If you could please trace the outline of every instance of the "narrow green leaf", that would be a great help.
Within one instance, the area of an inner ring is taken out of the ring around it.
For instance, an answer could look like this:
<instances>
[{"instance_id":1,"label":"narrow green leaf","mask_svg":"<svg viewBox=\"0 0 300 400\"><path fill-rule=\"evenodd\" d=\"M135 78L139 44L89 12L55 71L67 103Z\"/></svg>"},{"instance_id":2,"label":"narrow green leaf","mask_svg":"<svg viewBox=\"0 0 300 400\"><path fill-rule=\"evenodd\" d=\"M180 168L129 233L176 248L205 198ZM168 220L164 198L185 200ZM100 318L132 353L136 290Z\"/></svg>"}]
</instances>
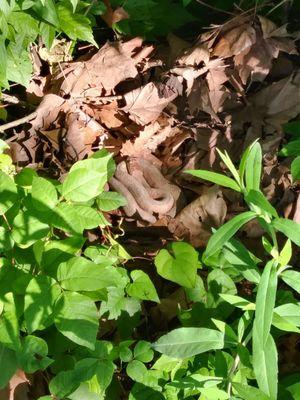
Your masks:
<instances>
[{"instance_id":1,"label":"narrow green leaf","mask_svg":"<svg viewBox=\"0 0 300 400\"><path fill-rule=\"evenodd\" d=\"M221 174L209 171L203 170L188 170L184 172L186 172L198 178L212 182L221 186L230 188L238 192L242 192L240 187L233 179Z\"/></svg>"},{"instance_id":2,"label":"narrow green leaf","mask_svg":"<svg viewBox=\"0 0 300 400\"><path fill-rule=\"evenodd\" d=\"M253 211L248 211L236 216L229 221L217 230L211 237L208 242L203 258L204 260L207 259L222 248L225 243L245 224L256 217L256 213L252 212Z\"/></svg>"},{"instance_id":3,"label":"narrow green leaf","mask_svg":"<svg viewBox=\"0 0 300 400\"><path fill-rule=\"evenodd\" d=\"M94 350L98 328L98 319L99 317L97 309L93 301L84 295L74 292L67 292L66 290L56 303L55 318L55 324L57 328L61 333L72 341L82 346L88 347L89 349Z\"/></svg>"},{"instance_id":4,"label":"narrow green leaf","mask_svg":"<svg viewBox=\"0 0 300 400\"><path fill-rule=\"evenodd\" d=\"M178 328L159 338L159 340L153 344L153 348L157 351L170 357L182 359L191 357L211 350L222 349L224 345L224 334L216 330L204 328Z\"/></svg>"},{"instance_id":5,"label":"narrow green leaf","mask_svg":"<svg viewBox=\"0 0 300 400\"><path fill-rule=\"evenodd\" d=\"M259 388L273 400L277 400L277 376L278 372L277 361L277 351L276 346L270 332L273 315L273 311L275 304L277 284L277 272L275 263L271 260L265 267L259 284L256 299L256 306L255 317L253 327L253 365L254 371Z\"/></svg>"},{"instance_id":6,"label":"narrow green leaf","mask_svg":"<svg viewBox=\"0 0 300 400\"><path fill-rule=\"evenodd\" d=\"M269 202L261 191L253 190L251 190L245 195L245 199L247 203L251 205L252 204L259 208L260 210L264 211L272 216L276 218L278 218L278 214L275 208Z\"/></svg>"},{"instance_id":7,"label":"narrow green leaf","mask_svg":"<svg viewBox=\"0 0 300 400\"><path fill-rule=\"evenodd\" d=\"M270 397L270 400L277 400L278 372L278 360L277 349L274 341L271 335L269 334L265 343L263 347L259 342L259 338L256 337L257 333L256 329L254 329L253 334L253 366L257 382L260 390Z\"/></svg>"},{"instance_id":8,"label":"narrow green leaf","mask_svg":"<svg viewBox=\"0 0 300 400\"><path fill-rule=\"evenodd\" d=\"M251 189L259 191L260 185L262 165L262 150L260 145L257 141L252 147L248 155L248 157L246 163L245 175L246 187L246 188L249 192Z\"/></svg>"},{"instance_id":9,"label":"narrow green leaf","mask_svg":"<svg viewBox=\"0 0 300 400\"><path fill-rule=\"evenodd\" d=\"M276 294L277 286L277 273L275 264L271 261L266 265L262 274L260 282L258 288L256 299L256 309L254 323L254 328L256 332L261 345L263 347L267 339L269 334L272 321L273 310L275 305Z\"/></svg>"},{"instance_id":10,"label":"narrow green leaf","mask_svg":"<svg viewBox=\"0 0 300 400\"><path fill-rule=\"evenodd\" d=\"M300 246L300 224L294 221L288 219L280 218L273 221L272 224L275 229L283 233L284 234L293 242L298 246Z\"/></svg>"},{"instance_id":11,"label":"narrow green leaf","mask_svg":"<svg viewBox=\"0 0 300 400\"><path fill-rule=\"evenodd\" d=\"M246 166L246 162L247 164L248 157L251 151L251 150L257 141L257 140L255 141L247 147L242 156L240 161L239 168L239 174L242 181L244 181L244 177Z\"/></svg>"},{"instance_id":12,"label":"narrow green leaf","mask_svg":"<svg viewBox=\"0 0 300 400\"><path fill-rule=\"evenodd\" d=\"M227 294L222 294L221 292L220 297L222 298L227 302L230 304L231 304L236 307L240 308L245 311L248 310L255 310L255 304L250 302L247 300L239 296Z\"/></svg>"},{"instance_id":13,"label":"narrow green leaf","mask_svg":"<svg viewBox=\"0 0 300 400\"><path fill-rule=\"evenodd\" d=\"M200 265L198 259L198 254L192 246L183 242L175 242L170 245L170 250L161 249L155 258L155 264L158 274L164 278L188 288L193 288L196 283L197 270Z\"/></svg>"},{"instance_id":14,"label":"narrow green leaf","mask_svg":"<svg viewBox=\"0 0 300 400\"><path fill-rule=\"evenodd\" d=\"M292 270L286 270L281 273L281 277L283 281L297 292L300 294L300 272Z\"/></svg>"},{"instance_id":15,"label":"narrow green leaf","mask_svg":"<svg viewBox=\"0 0 300 400\"><path fill-rule=\"evenodd\" d=\"M247 400L270 400L270 397L268 396L263 392L257 388L252 386L242 384L240 383L234 382L232 383L233 387L242 398L242 399Z\"/></svg>"},{"instance_id":16,"label":"narrow green leaf","mask_svg":"<svg viewBox=\"0 0 300 400\"><path fill-rule=\"evenodd\" d=\"M223 153L218 149L217 150L217 151L222 160L229 170L234 178L235 178L235 180L238 184L239 186L240 181L240 177L238 172L236 168L232 162L227 152Z\"/></svg>"}]
</instances>

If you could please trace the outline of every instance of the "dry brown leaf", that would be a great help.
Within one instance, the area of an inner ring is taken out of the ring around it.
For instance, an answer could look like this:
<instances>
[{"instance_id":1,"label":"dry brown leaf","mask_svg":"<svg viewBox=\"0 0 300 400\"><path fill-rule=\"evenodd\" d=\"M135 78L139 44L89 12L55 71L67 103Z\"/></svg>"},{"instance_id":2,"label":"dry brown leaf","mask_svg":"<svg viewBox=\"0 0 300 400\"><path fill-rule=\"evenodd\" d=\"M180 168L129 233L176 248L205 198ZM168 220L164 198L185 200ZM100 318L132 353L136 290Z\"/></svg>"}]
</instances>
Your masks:
<instances>
[{"instance_id":1,"label":"dry brown leaf","mask_svg":"<svg viewBox=\"0 0 300 400\"><path fill-rule=\"evenodd\" d=\"M0 400L29 400L28 391L29 393L29 385L30 383L25 374L23 370L17 370L10 380L9 383L6 388L0 390Z\"/></svg>"},{"instance_id":2,"label":"dry brown leaf","mask_svg":"<svg viewBox=\"0 0 300 400\"><path fill-rule=\"evenodd\" d=\"M119 128L124 124L124 117L123 120L118 110L118 106L116 102L115 101L108 104L106 104L99 107L95 110L94 109L95 118L100 120L101 123L105 125L108 129L112 129Z\"/></svg>"},{"instance_id":3,"label":"dry brown leaf","mask_svg":"<svg viewBox=\"0 0 300 400\"><path fill-rule=\"evenodd\" d=\"M34 130L48 130L57 120L60 113L65 113L69 109L69 105L67 101L61 97L54 94L45 95L42 101L36 111L37 115L35 119L31 121L32 126Z\"/></svg>"},{"instance_id":4,"label":"dry brown leaf","mask_svg":"<svg viewBox=\"0 0 300 400\"><path fill-rule=\"evenodd\" d=\"M177 58L176 62L180 65L187 66L198 66L202 63L206 64L209 62L210 56L209 50L205 44L196 44L196 45L190 48L185 50L181 56Z\"/></svg>"},{"instance_id":5,"label":"dry brown leaf","mask_svg":"<svg viewBox=\"0 0 300 400\"><path fill-rule=\"evenodd\" d=\"M78 160L83 158L91 152L92 146L98 136L104 134L105 131L101 125L92 118L87 115L81 110L77 109L77 110L69 112L66 117L66 124L67 130L66 134L64 138L65 148L66 153L70 155L74 159Z\"/></svg>"},{"instance_id":6,"label":"dry brown leaf","mask_svg":"<svg viewBox=\"0 0 300 400\"><path fill-rule=\"evenodd\" d=\"M205 245L211 235L211 227L219 227L225 220L227 212L227 207L225 202L223 199L222 194L218 186L215 185L211 187L204 186L202 194L195 200L184 208L169 225L169 229L176 234L176 230L178 226L183 225L188 230L190 243L197 247Z\"/></svg>"},{"instance_id":7,"label":"dry brown leaf","mask_svg":"<svg viewBox=\"0 0 300 400\"><path fill-rule=\"evenodd\" d=\"M75 63L74 68L64 72L65 79L61 86L61 92L75 97L82 96L100 96L104 94L108 95L112 94L116 86L120 83L128 79L132 79L138 77L138 72L136 66L136 62L132 56L133 50L141 46L141 39L137 38L125 43L118 42L105 44L91 59L85 62Z\"/></svg>"},{"instance_id":8,"label":"dry brown leaf","mask_svg":"<svg viewBox=\"0 0 300 400\"><path fill-rule=\"evenodd\" d=\"M142 125L146 125L156 120L166 106L178 96L178 92L166 85L157 85L151 82L124 95L126 106L122 108L122 110L129 113L131 119L138 124Z\"/></svg>"},{"instance_id":9,"label":"dry brown leaf","mask_svg":"<svg viewBox=\"0 0 300 400\"><path fill-rule=\"evenodd\" d=\"M220 121L214 110L211 102L210 93L208 86L205 80L201 79L194 80L194 83L191 92L188 97L188 102L189 108L192 114L193 114L199 111L203 111L209 114L214 119L219 122Z\"/></svg>"},{"instance_id":10,"label":"dry brown leaf","mask_svg":"<svg viewBox=\"0 0 300 400\"><path fill-rule=\"evenodd\" d=\"M256 41L256 32L254 28L247 23L245 23L228 31L223 35L221 37L214 48L212 55L227 58L245 52L249 51L251 47Z\"/></svg>"}]
</instances>

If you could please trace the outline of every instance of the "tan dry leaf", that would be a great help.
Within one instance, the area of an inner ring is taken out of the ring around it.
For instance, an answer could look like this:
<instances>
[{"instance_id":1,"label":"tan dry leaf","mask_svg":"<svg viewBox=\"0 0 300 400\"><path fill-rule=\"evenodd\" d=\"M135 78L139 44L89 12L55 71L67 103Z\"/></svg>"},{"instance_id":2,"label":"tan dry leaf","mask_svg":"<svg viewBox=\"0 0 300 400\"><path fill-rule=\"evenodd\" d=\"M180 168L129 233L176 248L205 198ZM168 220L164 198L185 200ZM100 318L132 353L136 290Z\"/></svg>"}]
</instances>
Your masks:
<instances>
[{"instance_id":1,"label":"tan dry leaf","mask_svg":"<svg viewBox=\"0 0 300 400\"><path fill-rule=\"evenodd\" d=\"M131 119L138 124L142 125L146 125L156 120L166 106L178 96L178 93L165 85L161 84L160 86L151 82L126 94L124 96L126 102L126 106L122 108L123 111L128 112Z\"/></svg>"},{"instance_id":2,"label":"tan dry leaf","mask_svg":"<svg viewBox=\"0 0 300 400\"><path fill-rule=\"evenodd\" d=\"M202 63L206 64L205 65L209 62L210 56L209 50L205 44L196 44L196 45L190 48L185 50L181 56L177 58L176 63L182 66L198 66Z\"/></svg>"},{"instance_id":3,"label":"tan dry leaf","mask_svg":"<svg viewBox=\"0 0 300 400\"><path fill-rule=\"evenodd\" d=\"M120 128L124 123L118 110L118 106L116 102L115 101L108 104L103 105L94 110L95 116L97 120L99 119L101 123L105 125L108 129L111 129Z\"/></svg>"},{"instance_id":4,"label":"tan dry leaf","mask_svg":"<svg viewBox=\"0 0 300 400\"><path fill-rule=\"evenodd\" d=\"M29 385L30 383L25 374L23 370L17 370L10 380L9 383L6 388L0 390L0 400L29 400L28 391L29 393Z\"/></svg>"},{"instance_id":5,"label":"tan dry leaf","mask_svg":"<svg viewBox=\"0 0 300 400\"><path fill-rule=\"evenodd\" d=\"M203 111L209 114L214 119L219 122L220 121L213 108L211 101L209 89L207 84L204 79L197 79L194 83L191 92L188 97L188 102L189 108L192 114L193 114L199 111Z\"/></svg>"},{"instance_id":6,"label":"tan dry leaf","mask_svg":"<svg viewBox=\"0 0 300 400\"><path fill-rule=\"evenodd\" d=\"M256 41L256 32L254 28L247 23L245 23L228 31L223 35L221 37L214 48L213 55L225 58L240 54L240 53L249 51L252 46Z\"/></svg>"},{"instance_id":7,"label":"tan dry leaf","mask_svg":"<svg viewBox=\"0 0 300 400\"><path fill-rule=\"evenodd\" d=\"M227 212L227 207L220 190L218 186L215 185L211 187L204 186L202 194L195 200L184 208L169 225L169 229L176 234L176 228L181 225L182 225L188 230L190 243L197 247L205 245L211 235L211 227L218 227L224 223Z\"/></svg>"},{"instance_id":8,"label":"tan dry leaf","mask_svg":"<svg viewBox=\"0 0 300 400\"><path fill-rule=\"evenodd\" d=\"M85 62L75 63L75 67L68 72L64 71L65 79L61 86L61 91L65 94L69 94L74 97L83 96L100 96L104 94L108 95L112 94L115 88L119 83L128 79L134 79L139 75L136 66L136 62L132 57L132 53L128 51L140 45L141 40L132 39L129 44L119 42L111 43L107 43L89 60Z\"/></svg>"},{"instance_id":9,"label":"tan dry leaf","mask_svg":"<svg viewBox=\"0 0 300 400\"><path fill-rule=\"evenodd\" d=\"M222 68L213 68L208 71L206 78L208 85L209 91L209 95L212 107L216 114L220 109L229 94L224 85L224 83L228 81L228 77L225 71L225 64Z\"/></svg>"},{"instance_id":10,"label":"tan dry leaf","mask_svg":"<svg viewBox=\"0 0 300 400\"><path fill-rule=\"evenodd\" d=\"M48 130L57 120L60 113L66 113L69 109L69 105L68 101L59 96L53 94L45 95L42 101L38 107L36 111L37 115L35 119L31 121L32 126L34 130Z\"/></svg>"},{"instance_id":11,"label":"tan dry leaf","mask_svg":"<svg viewBox=\"0 0 300 400\"><path fill-rule=\"evenodd\" d=\"M70 155L74 159L78 160L83 158L87 155L91 153L92 145L95 141L97 137L105 133L105 132L102 126L92 118L87 115L82 111L78 109L68 113L66 117L66 124L67 130L66 134L64 138L65 148L66 153Z\"/></svg>"}]
</instances>

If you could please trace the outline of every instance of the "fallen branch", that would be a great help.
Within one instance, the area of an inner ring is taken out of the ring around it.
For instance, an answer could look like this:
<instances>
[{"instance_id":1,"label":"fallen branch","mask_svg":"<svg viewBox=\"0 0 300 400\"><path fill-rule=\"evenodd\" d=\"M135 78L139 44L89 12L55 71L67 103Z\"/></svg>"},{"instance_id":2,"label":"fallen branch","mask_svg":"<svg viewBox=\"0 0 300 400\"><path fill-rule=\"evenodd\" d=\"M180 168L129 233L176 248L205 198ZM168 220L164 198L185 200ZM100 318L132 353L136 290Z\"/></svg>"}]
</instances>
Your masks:
<instances>
[{"instance_id":1,"label":"fallen branch","mask_svg":"<svg viewBox=\"0 0 300 400\"><path fill-rule=\"evenodd\" d=\"M31 121L32 120L37 116L37 112L35 111L30 114L24 117L14 121L1 125L0 126L0 132L3 133L4 131L9 129Z\"/></svg>"}]
</instances>

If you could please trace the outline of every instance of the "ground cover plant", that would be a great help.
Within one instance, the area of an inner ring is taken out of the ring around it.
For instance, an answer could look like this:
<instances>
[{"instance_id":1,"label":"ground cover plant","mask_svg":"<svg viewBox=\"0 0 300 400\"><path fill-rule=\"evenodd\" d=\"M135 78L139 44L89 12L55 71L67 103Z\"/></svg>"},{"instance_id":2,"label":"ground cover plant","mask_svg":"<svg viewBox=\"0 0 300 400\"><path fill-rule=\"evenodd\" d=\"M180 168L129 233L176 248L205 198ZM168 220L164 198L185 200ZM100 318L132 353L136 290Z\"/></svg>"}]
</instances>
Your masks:
<instances>
[{"instance_id":1,"label":"ground cover plant","mask_svg":"<svg viewBox=\"0 0 300 400\"><path fill-rule=\"evenodd\" d=\"M299 335L300 323L300 289L299 252L300 242L300 141L299 1L147 0L140 1L0 0L0 86L2 91L0 105L0 259L0 398L11 400L94 400L98 399L209 400L297 400L300 395Z\"/></svg>"}]
</instances>

